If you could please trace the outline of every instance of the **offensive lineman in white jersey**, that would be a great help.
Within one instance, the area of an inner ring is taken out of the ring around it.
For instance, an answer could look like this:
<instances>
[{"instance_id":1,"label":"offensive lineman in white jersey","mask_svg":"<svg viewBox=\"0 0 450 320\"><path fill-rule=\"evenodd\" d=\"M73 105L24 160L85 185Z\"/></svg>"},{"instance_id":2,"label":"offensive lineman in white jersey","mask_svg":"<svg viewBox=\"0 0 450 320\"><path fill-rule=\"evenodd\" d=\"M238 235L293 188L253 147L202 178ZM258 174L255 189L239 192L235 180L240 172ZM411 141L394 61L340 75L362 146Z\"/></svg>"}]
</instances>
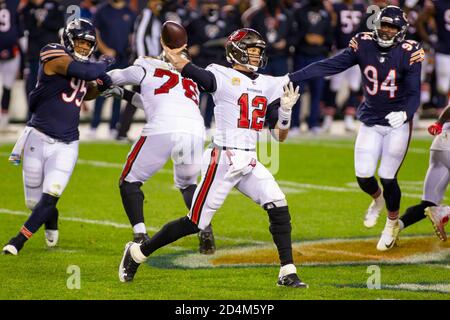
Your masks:
<instances>
[{"instance_id":1,"label":"offensive lineman in white jersey","mask_svg":"<svg viewBox=\"0 0 450 320\"><path fill-rule=\"evenodd\" d=\"M118 69L107 72L116 86L131 85L140 86L142 94L138 94L117 87L110 90L109 94L116 94L140 108L144 110L147 122L142 131L141 136L131 149L120 178L120 192L123 205L133 229L135 242L140 243L149 238L145 227L143 209L144 195L140 187L166 164L170 157L174 163L174 179L176 187L181 191L186 207L190 208L201 166L205 131L203 118L200 113L198 102L199 96L197 85L194 81L181 75L164 57L164 51L159 59L148 57L139 57L132 66L125 69ZM200 253L207 254L212 254L215 250L212 228L209 224L199 235L200 243ZM163 27L163 34L167 23Z\"/></svg>"},{"instance_id":2,"label":"offensive lineman in white jersey","mask_svg":"<svg viewBox=\"0 0 450 320\"><path fill-rule=\"evenodd\" d=\"M450 206L440 206L445 192L450 181L450 122L450 105L444 109L436 123L435 123L428 128L429 133L436 136L430 148L430 155L429 166L424 183L422 200L419 204L409 207L400 219L400 230L401 230L423 219L427 216L431 222L439 239L443 241L447 241L447 236L445 230L445 225L448 221L450 216Z\"/></svg>"},{"instance_id":3,"label":"offensive lineman in white jersey","mask_svg":"<svg viewBox=\"0 0 450 320\"><path fill-rule=\"evenodd\" d=\"M212 94L215 104L216 133L212 143L204 153L202 165L202 180L195 192L190 211L187 216L168 223L150 239L141 244L129 242L126 246L119 270L119 277L122 282L132 281L138 267L154 251L185 236L195 233L209 225L215 212L221 207L226 197L234 187L260 205L269 213L270 231L278 251L281 265L277 285L299 288L308 287L298 278L292 255L290 216L285 196L269 171L257 160L256 147L258 133L267 121L274 137L282 142L288 135L292 107L299 98L298 87L295 91L287 76L275 77L257 74L256 71L265 64L266 58L264 53L265 43L259 33L254 30L245 28L237 30L227 39L226 50L227 59L232 65L232 69L214 64L204 69L197 67L181 55L183 48L172 50L165 48L169 60L181 74L196 81L201 89Z\"/></svg>"}]
</instances>

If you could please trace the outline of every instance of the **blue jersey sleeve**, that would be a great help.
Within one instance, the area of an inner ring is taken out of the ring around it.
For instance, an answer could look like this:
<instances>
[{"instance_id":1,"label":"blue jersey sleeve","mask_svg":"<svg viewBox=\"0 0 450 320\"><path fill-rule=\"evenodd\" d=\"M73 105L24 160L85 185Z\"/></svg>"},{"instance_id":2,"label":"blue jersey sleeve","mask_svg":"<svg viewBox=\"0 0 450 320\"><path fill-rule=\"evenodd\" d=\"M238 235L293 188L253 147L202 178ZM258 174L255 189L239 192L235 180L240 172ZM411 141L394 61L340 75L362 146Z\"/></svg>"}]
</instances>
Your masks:
<instances>
[{"instance_id":1,"label":"blue jersey sleeve","mask_svg":"<svg viewBox=\"0 0 450 320\"><path fill-rule=\"evenodd\" d=\"M409 67L405 77L405 84L407 89L406 100L406 110L408 119L412 119L414 114L417 110L420 105L421 85L421 64L425 57L424 51L418 43L414 48L414 50L409 58Z\"/></svg>"},{"instance_id":2,"label":"blue jersey sleeve","mask_svg":"<svg viewBox=\"0 0 450 320\"><path fill-rule=\"evenodd\" d=\"M59 57L68 55L64 46L60 44L55 43L51 43L46 45L41 49L40 54L40 62L43 63L47 62Z\"/></svg>"},{"instance_id":3,"label":"blue jersey sleeve","mask_svg":"<svg viewBox=\"0 0 450 320\"><path fill-rule=\"evenodd\" d=\"M355 65L358 61L356 52L353 48L349 47L337 55L330 58L326 59L313 63L302 69L289 74L289 77L292 82L297 83L313 78L318 77L324 77L332 75L337 74Z\"/></svg>"}]
</instances>

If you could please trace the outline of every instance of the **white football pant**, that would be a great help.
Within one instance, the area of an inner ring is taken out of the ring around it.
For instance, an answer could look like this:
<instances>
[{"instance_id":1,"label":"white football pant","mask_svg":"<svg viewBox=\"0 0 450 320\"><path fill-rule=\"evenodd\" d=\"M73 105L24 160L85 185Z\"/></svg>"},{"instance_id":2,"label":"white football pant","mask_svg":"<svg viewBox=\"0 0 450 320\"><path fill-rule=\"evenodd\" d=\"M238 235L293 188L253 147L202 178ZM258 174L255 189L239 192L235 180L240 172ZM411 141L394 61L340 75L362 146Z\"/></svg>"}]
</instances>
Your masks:
<instances>
[{"instance_id":1,"label":"white football pant","mask_svg":"<svg viewBox=\"0 0 450 320\"><path fill-rule=\"evenodd\" d=\"M423 190L424 193L422 199L423 200L435 203L437 205L441 204L443 198L450 180L450 150L432 150L430 153L429 167L428 168L425 180Z\"/></svg>"},{"instance_id":2,"label":"white football pant","mask_svg":"<svg viewBox=\"0 0 450 320\"><path fill-rule=\"evenodd\" d=\"M133 146L127 157L127 160L121 175L121 181L134 182L145 182L162 168L170 158L173 160L174 181L177 188L182 189L197 183L197 178L200 172L204 142L203 138L186 133L168 133L146 136L142 136Z\"/></svg>"},{"instance_id":3,"label":"white football pant","mask_svg":"<svg viewBox=\"0 0 450 320\"><path fill-rule=\"evenodd\" d=\"M284 193L282 192L270 171L263 166L257 159L256 152L233 149L223 150L223 147L210 147L205 150L203 157L201 182L196 189L190 211L188 215L192 222L197 224L198 228L202 230L209 226L216 211L221 207L227 196L234 187L248 197L261 206L271 202L277 202L285 199ZM227 173L231 166L233 153L236 154L241 153L241 156L255 159L247 169L252 170L244 175L240 174L228 178Z\"/></svg>"},{"instance_id":4,"label":"white football pant","mask_svg":"<svg viewBox=\"0 0 450 320\"><path fill-rule=\"evenodd\" d=\"M79 141L75 141L70 143L59 142L39 131L33 128L28 136L24 146L23 163L23 176L25 195L25 201L28 208L32 210L39 201L43 193L47 193L56 197L60 197L67 185L74 169L78 156Z\"/></svg>"},{"instance_id":5,"label":"white football pant","mask_svg":"<svg viewBox=\"0 0 450 320\"><path fill-rule=\"evenodd\" d=\"M374 176L378 163L381 157L381 162L378 171L379 178L390 179L394 179L406 155L411 134L412 125L408 122L395 129L389 126L383 126L377 125L370 127L362 123L357 136L355 147L354 156L356 177L366 178Z\"/></svg>"}]
</instances>

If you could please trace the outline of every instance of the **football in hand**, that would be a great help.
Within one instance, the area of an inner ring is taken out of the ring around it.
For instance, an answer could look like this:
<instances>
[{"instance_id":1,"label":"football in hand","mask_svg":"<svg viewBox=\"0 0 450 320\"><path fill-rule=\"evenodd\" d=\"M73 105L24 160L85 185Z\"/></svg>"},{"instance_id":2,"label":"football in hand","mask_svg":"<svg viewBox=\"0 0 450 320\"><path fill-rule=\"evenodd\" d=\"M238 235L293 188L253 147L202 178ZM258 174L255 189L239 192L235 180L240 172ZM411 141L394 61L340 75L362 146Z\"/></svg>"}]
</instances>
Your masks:
<instances>
[{"instance_id":1,"label":"football in hand","mask_svg":"<svg viewBox=\"0 0 450 320\"><path fill-rule=\"evenodd\" d=\"M183 26L173 21L168 21L163 24L161 33L161 37L164 44L171 49L177 48L181 47L187 43L187 35L186 31Z\"/></svg>"}]
</instances>

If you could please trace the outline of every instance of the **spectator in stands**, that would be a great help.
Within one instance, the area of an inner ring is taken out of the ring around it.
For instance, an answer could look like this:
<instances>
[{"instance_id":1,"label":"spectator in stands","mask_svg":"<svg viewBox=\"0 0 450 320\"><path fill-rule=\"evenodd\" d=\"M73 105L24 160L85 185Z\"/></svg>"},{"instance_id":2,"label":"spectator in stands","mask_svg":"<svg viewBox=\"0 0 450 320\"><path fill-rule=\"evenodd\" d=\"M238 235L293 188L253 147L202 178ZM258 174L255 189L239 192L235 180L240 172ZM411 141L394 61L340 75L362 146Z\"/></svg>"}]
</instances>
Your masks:
<instances>
[{"instance_id":1,"label":"spectator in stands","mask_svg":"<svg viewBox=\"0 0 450 320\"><path fill-rule=\"evenodd\" d=\"M139 56L158 56L161 51L160 39L162 23L160 19L160 15L163 3L163 0L149 0L146 7L137 18L134 29L134 36L133 47L134 53L130 60L133 60ZM128 102L120 117L120 120L117 127L118 131L116 140L125 142L130 141L127 134L131 125L132 120L137 108ZM140 91L140 87L133 87L133 91L138 92Z\"/></svg>"},{"instance_id":2,"label":"spectator in stands","mask_svg":"<svg viewBox=\"0 0 450 320\"><path fill-rule=\"evenodd\" d=\"M129 66L129 57L131 54L131 37L136 16L125 0L109 0L107 3L99 5L98 9L93 18L93 22L97 30L97 34L98 50L103 54L114 57L116 60L114 64L110 66L110 69L125 68ZM100 97L95 100L94 112L91 124L91 129L89 134L90 138L95 138L96 134L96 130L101 120L101 114L105 98ZM121 103L120 99L114 99L111 118L109 125L111 138L117 138L117 133L116 126L119 120Z\"/></svg>"},{"instance_id":3,"label":"spectator in stands","mask_svg":"<svg viewBox=\"0 0 450 320\"><path fill-rule=\"evenodd\" d=\"M24 24L24 28L28 34L28 49L25 54L26 66L26 90L27 96L33 90L36 85L39 65L39 57L41 48L47 44L53 42L60 43L59 30L64 27L64 8L58 2L50 0L30 0L26 6L22 9L21 13ZM31 116L29 113L28 118Z\"/></svg>"},{"instance_id":4,"label":"spectator in stands","mask_svg":"<svg viewBox=\"0 0 450 320\"><path fill-rule=\"evenodd\" d=\"M288 52L289 46L288 39L290 39L289 33L292 29L292 18L290 13L282 7L280 0L265 0L265 5L252 16L250 23L250 28L254 29L260 33L266 40L266 52L268 59L268 63L266 67L262 72L273 76L281 76L288 73Z\"/></svg>"},{"instance_id":5,"label":"spectator in stands","mask_svg":"<svg viewBox=\"0 0 450 320\"><path fill-rule=\"evenodd\" d=\"M323 2L318 0L308 0L299 8L294 13L295 36L294 37L296 54L294 64L294 69L298 70L312 63L326 58L330 51L333 39L333 31L331 21L331 16L324 6ZM306 81L311 94L310 113L307 122L310 131L315 134L320 132L320 102L324 85L324 78L314 78ZM295 135L299 133L300 129L300 122L299 118L300 114L301 102L300 100L293 109L290 135ZM301 84L301 91L304 91L304 84Z\"/></svg>"},{"instance_id":6,"label":"spectator in stands","mask_svg":"<svg viewBox=\"0 0 450 320\"><path fill-rule=\"evenodd\" d=\"M222 14L218 0L202 0L199 2L200 8L200 16L192 21L187 27L188 39L188 47L189 53L195 64L203 68L212 63L226 65L226 61L224 51L224 46L227 38L238 26L233 25L232 21ZM208 94L202 94L201 99L201 106L206 98L207 103L204 115L206 130L210 129L213 116L213 104L212 97Z\"/></svg>"}]
</instances>

